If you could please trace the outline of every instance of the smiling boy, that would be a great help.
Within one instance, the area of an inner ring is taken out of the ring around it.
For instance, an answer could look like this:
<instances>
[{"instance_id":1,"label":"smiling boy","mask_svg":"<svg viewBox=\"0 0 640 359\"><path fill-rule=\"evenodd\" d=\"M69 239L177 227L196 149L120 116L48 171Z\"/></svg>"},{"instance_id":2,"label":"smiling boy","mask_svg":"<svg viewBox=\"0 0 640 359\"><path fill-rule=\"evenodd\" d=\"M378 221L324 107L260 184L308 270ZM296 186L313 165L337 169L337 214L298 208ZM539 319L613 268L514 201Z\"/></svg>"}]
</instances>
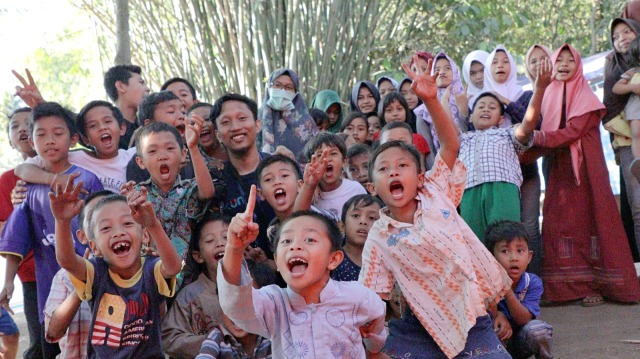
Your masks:
<instances>
[{"instance_id":1,"label":"smiling boy","mask_svg":"<svg viewBox=\"0 0 640 359\"><path fill-rule=\"evenodd\" d=\"M252 289L250 276L242 258L245 248L256 238L259 228L252 220L256 189L252 187L246 211L235 216L229 227L226 251L218 270L218 278L221 306L226 315L241 328L271 339L273 357L311 357L320 358L341 357L366 358L360 328L367 326L365 344L368 351L374 354L379 352L386 338L384 323L385 304L374 293L355 282L336 282L330 279L330 271L336 268L344 256L340 250L341 235L333 220L312 211L303 211L292 214L282 225L274 244L276 252L275 260L278 269L287 284L286 290L273 285L257 289Z\"/></svg>"}]
</instances>

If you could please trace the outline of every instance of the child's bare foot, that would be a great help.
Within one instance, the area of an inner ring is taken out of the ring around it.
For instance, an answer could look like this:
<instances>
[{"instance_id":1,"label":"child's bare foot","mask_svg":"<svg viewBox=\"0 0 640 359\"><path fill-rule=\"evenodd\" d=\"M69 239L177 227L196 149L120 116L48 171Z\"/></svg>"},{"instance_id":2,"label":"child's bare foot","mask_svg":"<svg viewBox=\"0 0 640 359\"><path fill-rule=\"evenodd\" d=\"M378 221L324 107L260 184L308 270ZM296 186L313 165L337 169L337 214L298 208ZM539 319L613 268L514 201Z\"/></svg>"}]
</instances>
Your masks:
<instances>
[{"instance_id":1,"label":"child's bare foot","mask_svg":"<svg viewBox=\"0 0 640 359\"><path fill-rule=\"evenodd\" d=\"M629 167L629 169L633 176L640 182L640 158L635 158L632 162Z\"/></svg>"},{"instance_id":2,"label":"child's bare foot","mask_svg":"<svg viewBox=\"0 0 640 359\"><path fill-rule=\"evenodd\" d=\"M582 301L582 306L585 307L591 307L598 306L604 304L604 300L602 296L598 295L594 295L596 296L591 296L583 298Z\"/></svg>"}]
</instances>

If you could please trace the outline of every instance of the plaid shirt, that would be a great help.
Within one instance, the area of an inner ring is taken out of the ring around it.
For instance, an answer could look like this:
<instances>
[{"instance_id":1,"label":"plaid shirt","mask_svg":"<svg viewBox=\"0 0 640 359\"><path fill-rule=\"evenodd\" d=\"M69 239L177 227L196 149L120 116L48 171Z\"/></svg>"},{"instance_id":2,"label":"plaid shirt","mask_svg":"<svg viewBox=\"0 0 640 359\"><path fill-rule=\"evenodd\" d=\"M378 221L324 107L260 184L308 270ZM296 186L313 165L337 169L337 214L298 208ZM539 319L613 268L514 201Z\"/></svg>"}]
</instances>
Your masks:
<instances>
[{"instance_id":1,"label":"plaid shirt","mask_svg":"<svg viewBox=\"0 0 640 359\"><path fill-rule=\"evenodd\" d=\"M504 128L493 127L485 130L463 133L460 138L460 148L459 157L467 169L467 179L465 189L489 182L505 182L515 184L519 188L523 180L518 156L533 145L533 136L530 136L530 140L525 144L520 143L515 136L514 127Z\"/></svg>"}]
</instances>

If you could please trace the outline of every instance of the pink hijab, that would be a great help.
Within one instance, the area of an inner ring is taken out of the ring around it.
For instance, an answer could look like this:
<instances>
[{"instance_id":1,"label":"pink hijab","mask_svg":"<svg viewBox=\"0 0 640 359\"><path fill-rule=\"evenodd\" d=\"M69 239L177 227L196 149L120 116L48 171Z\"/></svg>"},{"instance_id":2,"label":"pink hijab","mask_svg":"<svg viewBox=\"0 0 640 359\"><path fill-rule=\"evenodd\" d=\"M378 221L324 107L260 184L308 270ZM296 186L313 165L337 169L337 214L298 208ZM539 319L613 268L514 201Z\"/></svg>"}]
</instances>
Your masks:
<instances>
[{"instance_id":1,"label":"pink hijab","mask_svg":"<svg viewBox=\"0 0 640 359\"><path fill-rule=\"evenodd\" d=\"M604 106L593 92L587 81L583 75L583 67L580 55L572 46L565 44L555 51L552 56L551 60L554 66L562 50L567 49L571 52L577 66L576 71L573 77L565 82L558 81L554 79L546 90L543 98L541 112L543 119L541 127L541 131L553 131L558 130L561 122L563 107L563 94L566 87L566 120L567 124L574 118L594 111L598 112L598 116L602 118L606 111ZM570 145L572 161L572 165L577 186L580 184L579 169L583 160L583 153L580 138Z\"/></svg>"}]
</instances>

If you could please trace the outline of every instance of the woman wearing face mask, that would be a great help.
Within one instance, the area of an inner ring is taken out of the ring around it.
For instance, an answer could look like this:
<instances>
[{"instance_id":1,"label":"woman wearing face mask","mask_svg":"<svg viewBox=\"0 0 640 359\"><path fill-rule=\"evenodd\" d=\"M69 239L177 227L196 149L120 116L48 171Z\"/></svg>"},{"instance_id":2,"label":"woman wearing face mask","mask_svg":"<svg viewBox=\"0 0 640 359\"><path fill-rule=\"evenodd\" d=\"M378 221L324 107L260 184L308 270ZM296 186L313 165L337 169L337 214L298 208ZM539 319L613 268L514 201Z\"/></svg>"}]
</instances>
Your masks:
<instances>
[{"instance_id":1,"label":"woman wearing face mask","mask_svg":"<svg viewBox=\"0 0 640 359\"><path fill-rule=\"evenodd\" d=\"M295 71L284 68L275 71L271 74L268 82L266 94L262 105L259 110L258 117L262 124L262 152L273 153L278 146L283 145L295 154L303 153L304 144L319 132L313 119L310 115L302 95L298 93L299 85L299 78Z\"/></svg>"}]
</instances>

